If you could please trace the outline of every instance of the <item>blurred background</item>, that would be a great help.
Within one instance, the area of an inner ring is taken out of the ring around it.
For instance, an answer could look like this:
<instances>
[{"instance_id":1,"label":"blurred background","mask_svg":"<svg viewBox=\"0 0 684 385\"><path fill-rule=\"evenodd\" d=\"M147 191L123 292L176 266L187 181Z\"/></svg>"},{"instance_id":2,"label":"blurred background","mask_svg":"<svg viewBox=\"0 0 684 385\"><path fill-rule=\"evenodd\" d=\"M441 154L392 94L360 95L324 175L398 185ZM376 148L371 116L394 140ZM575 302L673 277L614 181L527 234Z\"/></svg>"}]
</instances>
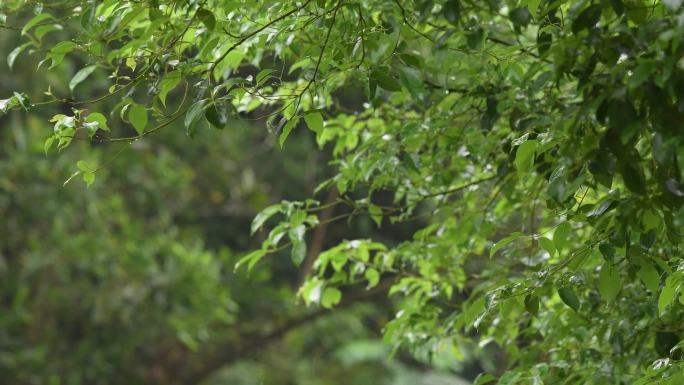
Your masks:
<instances>
[{"instance_id":1,"label":"blurred background","mask_svg":"<svg viewBox=\"0 0 684 385\"><path fill-rule=\"evenodd\" d=\"M234 271L234 262L258 245L264 234L249 235L249 225L256 212L278 201L310 198L316 185L330 175L329 149L318 150L312 136L302 130L293 133L282 151L263 121L250 121L250 114L221 130L202 128L194 139L188 138L180 122L134 143L92 143L82 137L64 151L44 153L43 142L53 130L49 120L54 114L69 113L69 105L51 104L29 112L15 111L0 117L0 384L233 384L347 384L468 384L481 370L495 368L494 361L472 356L473 347L462 347L460 361L448 350L442 356L415 358L382 342L381 329L393 313L391 301L383 289L346 293L340 307L331 311L306 307L294 299L303 274L291 264L288 251L268 258L251 271ZM0 100L19 90L26 91L35 103L42 100L49 85L55 95L69 96L68 81L86 62L73 54L54 70L35 69L44 54L21 52L10 71L5 59L21 42L19 31L0 28ZM420 223L378 230L370 218L356 217L351 224L343 221L322 227L309 238L310 260L319 251L345 238L370 237L392 245L410 236ZM79 177L63 186L80 159L105 166L88 189ZM109 85L105 72L98 70L77 88L82 97L102 95ZM128 136L135 132L113 117L109 123L115 133ZM107 100L92 108L111 112L118 100ZM52 31L43 38L56 41L63 37L60 31ZM334 200L336 194L324 192L317 197L322 201ZM322 217L338 215L335 208L321 212Z\"/></svg>"}]
</instances>

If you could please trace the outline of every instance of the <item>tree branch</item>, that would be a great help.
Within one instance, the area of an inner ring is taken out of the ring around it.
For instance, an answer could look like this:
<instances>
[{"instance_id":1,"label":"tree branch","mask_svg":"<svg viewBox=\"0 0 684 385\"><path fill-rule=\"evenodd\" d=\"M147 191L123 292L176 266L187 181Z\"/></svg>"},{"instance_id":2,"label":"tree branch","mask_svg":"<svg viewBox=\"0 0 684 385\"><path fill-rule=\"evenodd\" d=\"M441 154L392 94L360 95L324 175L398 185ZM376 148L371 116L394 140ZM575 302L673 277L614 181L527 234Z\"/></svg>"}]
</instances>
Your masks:
<instances>
[{"instance_id":1,"label":"tree branch","mask_svg":"<svg viewBox=\"0 0 684 385\"><path fill-rule=\"evenodd\" d=\"M368 291L360 291L345 296L340 304L331 310L321 308L297 318L291 319L266 334L247 336L246 343L236 347L229 341L221 349L208 353L206 357L200 359L201 365L180 376L176 384L181 385L196 385L207 379L218 370L238 360L256 352L281 339L288 333L308 323L316 320L334 311L343 309L366 300L376 300L383 297L394 281L391 277L381 281L379 285Z\"/></svg>"}]
</instances>

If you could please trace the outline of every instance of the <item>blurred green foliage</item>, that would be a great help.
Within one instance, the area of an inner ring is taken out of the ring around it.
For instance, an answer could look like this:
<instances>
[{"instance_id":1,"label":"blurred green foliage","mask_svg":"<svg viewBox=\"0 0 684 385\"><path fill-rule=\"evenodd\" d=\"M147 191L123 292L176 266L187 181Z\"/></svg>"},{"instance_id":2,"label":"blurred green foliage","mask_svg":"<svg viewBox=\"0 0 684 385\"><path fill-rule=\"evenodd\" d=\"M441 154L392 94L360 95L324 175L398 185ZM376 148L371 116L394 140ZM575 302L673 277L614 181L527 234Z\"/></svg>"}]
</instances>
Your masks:
<instances>
[{"instance_id":1,"label":"blurred green foliage","mask_svg":"<svg viewBox=\"0 0 684 385\"><path fill-rule=\"evenodd\" d=\"M249 224L257 211L284 198L303 199L326 170L312 140L293 141L284 152L277 148L277 137L250 123L233 122L229 131L201 131L189 146L180 122L149 141L92 147L85 141L75 141L68 151L45 153L42 141L52 128L47 121L55 113L69 113L68 106L51 106L28 116L15 111L0 117L0 322L0 383L7 384L237 384L433 384L435 377L452 384L455 377L406 359L389 358L389 349L376 335L389 316L387 304L380 296L369 304L353 305L330 314L304 308L293 299L301 276L285 256L248 275L233 273L238 256L260 242L249 235ZM12 71L0 60L0 92L21 88L38 95L50 84L60 92L61 77L79 66L77 59L66 58L57 70L36 76L36 57L24 55L16 60ZM106 165L91 186L65 181L76 171L77 160ZM78 86L79 92L94 94L106 80L103 72L96 72ZM0 32L0 57L7 57L19 40L19 34ZM112 108L107 102L99 108Z\"/></svg>"}]
</instances>

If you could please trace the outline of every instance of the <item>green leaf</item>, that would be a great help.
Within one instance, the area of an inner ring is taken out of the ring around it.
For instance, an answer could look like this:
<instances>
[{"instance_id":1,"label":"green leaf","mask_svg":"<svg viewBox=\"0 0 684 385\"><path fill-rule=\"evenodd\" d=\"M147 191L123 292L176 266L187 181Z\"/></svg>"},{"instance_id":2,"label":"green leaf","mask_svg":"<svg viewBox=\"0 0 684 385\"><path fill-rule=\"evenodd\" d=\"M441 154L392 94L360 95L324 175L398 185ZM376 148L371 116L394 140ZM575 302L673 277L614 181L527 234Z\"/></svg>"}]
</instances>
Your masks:
<instances>
[{"instance_id":1,"label":"green leaf","mask_svg":"<svg viewBox=\"0 0 684 385\"><path fill-rule=\"evenodd\" d=\"M279 137L279 143L281 148L283 148L285 141L297 124L300 118L299 116L295 116L286 123L283 128L282 132Z\"/></svg>"},{"instance_id":2,"label":"green leaf","mask_svg":"<svg viewBox=\"0 0 684 385\"><path fill-rule=\"evenodd\" d=\"M95 179L95 173L93 172L83 173L83 179L86 184L87 187L90 187L93 183Z\"/></svg>"},{"instance_id":3,"label":"green leaf","mask_svg":"<svg viewBox=\"0 0 684 385\"><path fill-rule=\"evenodd\" d=\"M277 204L267 207L257 214L253 220L251 224L250 234L252 235L261 228L268 219L277 213L281 211L281 204Z\"/></svg>"},{"instance_id":4,"label":"green leaf","mask_svg":"<svg viewBox=\"0 0 684 385\"><path fill-rule=\"evenodd\" d=\"M368 282L367 289L369 289L376 286L379 282L380 276L379 272L375 269L373 268L369 268L365 270L364 276Z\"/></svg>"},{"instance_id":5,"label":"green leaf","mask_svg":"<svg viewBox=\"0 0 684 385\"><path fill-rule=\"evenodd\" d=\"M206 9L203 8L197 11L197 18L206 26L208 30L213 31L215 28L216 23L216 19L213 13L210 11Z\"/></svg>"},{"instance_id":6,"label":"green leaf","mask_svg":"<svg viewBox=\"0 0 684 385\"><path fill-rule=\"evenodd\" d=\"M223 129L227 125L228 119L224 107L215 103L213 103L207 107L205 111L205 117L209 123L213 126L218 129Z\"/></svg>"},{"instance_id":7,"label":"green leaf","mask_svg":"<svg viewBox=\"0 0 684 385\"><path fill-rule=\"evenodd\" d=\"M94 113L90 113L86 118L85 121L90 123L91 122L97 123L97 128L101 129L105 131L109 131L110 129L107 124L107 119L102 113L96 112L92 112Z\"/></svg>"},{"instance_id":8,"label":"green leaf","mask_svg":"<svg viewBox=\"0 0 684 385\"><path fill-rule=\"evenodd\" d=\"M166 99L169 92L174 89L180 84L182 77L181 73L178 71L173 71L166 74L161 81L159 85L159 90L158 97L162 104L162 105L166 106Z\"/></svg>"},{"instance_id":9,"label":"green leaf","mask_svg":"<svg viewBox=\"0 0 684 385\"><path fill-rule=\"evenodd\" d=\"M472 385L484 385L496 380L498 379L494 376L490 374L480 373L475 379Z\"/></svg>"},{"instance_id":10,"label":"green leaf","mask_svg":"<svg viewBox=\"0 0 684 385\"><path fill-rule=\"evenodd\" d=\"M460 18L460 0L448 0L444 5L442 9L443 14L446 20L450 23L456 25Z\"/></svg>"},{"instance_id":11,"label":"green leaf","mask_svg":"<svg viewBox=\"0 0 684 385\"><path fill-rule=\"evenodd\" d=\"M40 41L41 41L44 35L51 32L60 31L62 30L61 26L54 24L50 24L52 25L43 25L36 28L34 32L35 37Z\"/></svg>"},{"instance_id":12,"label":"green leaf","mask_svg":"<svg viewBox=\"0 0 684 385\"><path fill-rule=\"evenodd\" d=\"M291 252L291 259L295 266L299 266L303 262L306 257L307 247L306 242L302 241L293 241Z\"/></svg>"},{"instance_id":13,"label":"green leaf","mask_svg":"<svg viewBox=\"0 0 684 385\"><path fill-rule=\"evenodd\" d=\"M564 303L574 310L578 311L580 306L580 302L578 297L572 289L568 287L563 287L558 289L559 296Z\"/></svg>"},{"instance_id":14,"label":"green leaf","mask_svg":"<svg viewBox=\"0 0 684 385\"><path fill-rule=\"evenodd\" d=\"M76 164L78 169L83 172L91 172L95 171L95 168L91 165L85 161L81 160L79 160Z\"/></svg>"},{"instance_id":15,"label":"green leaf","mask_svg":"<svg viewBox=\"0 0 684 385\"><path fill-rule=\"evenodd\" d=\"M75 43L70 41L62 41L54 46L50 51L48 55L52 62L50 68L53 68L60 64L63 60L64 56L78 46Z\"/></svg>"},{"instance_id":16,"label":"green leaf","mask_svg":"<svg viewBox=\"0 0 684 385\"><path fill-rule=\"evenodd\" d=\"M8 68L12 69L18 55L27 47L31 45L31 43L25 43L19 46L18 46L12 50L9 54L7 58Z\"/></svg>"},{"instance_id":17,"label":"green leaf","mask_svg":"<svg viewBox=\"0 0 684 385\"><path fill-rule=\"evenodd\" d=\"M660 284L660 276L657 271L653 266L646 262L637 273L638 277L651 292L655 293L658 291Z\"/></svg>"},{"instance_id":18,"label":"green leaf","mask_svg":"<svg viewBox=\"0 0 684 385\"><path fill-rule=\"evenodd\" d=\"M651 60L645 60L640 62L634 70L631 76L630 75L627 82L629 88L634 89L640 86L643 82L647 80L653 71L655 67L655 62Z\"/></svg>"},{"instance_id":19,"label":"green leaf","mask_svg":"<svg viewBox=\"0 0 684 385\"><path fill-rule=\"evenodd\" d=\"M266 250L259 249L249 253L243 257L237 262L235 266L235 270L239 269L242 265L247 264L249 272L257 262L258 263L266 254Z\"/></svg>"},{"instance_id":20,"label":"green leaf","mask_svg":"<svg viewBox=\"0 0 684 385\"><path fill-rule=\"evenodd\" d=\"M474 301L467 306L464 312L464 322L467 328L471 328L469 327L475 326L474 323L477 317L484 311L485 307L485 297L479 297Z\"/></svg>"},{"instance_id":21,"label":"green leaf","mask_svg":"<svg viewBox=\"0 0 684 385\"><path fill-rule=\"evenodd\" d=\"M25 24L21 31L21 35L26 35L29 30L35 26L49 19L54 19L54 18L51 14L45 13L41 13L37 15L36 15Z\"/></svg>"},{"instance_id":22,"label":"green leaf","mask_svg":"<svg viewBox=\"0 0 684 385\"><path fill-rule=\"evenodd\" d=\"M142 135L148 122L148 115L147 110L144 105L137 104L133 104L129 109L128 116L129 120L135 129L138 135Z\"/></svg>"},{"instance_id":23,"label":"green leaf","mask_svg":"<svg viewBox=\"0 0 684 385\"><path fill-rule=\"evenodd\" d=\"M405 67L407 68L402 68L399 75L401 83L409 92L413 98L418 99L419 100L424 91L423 81L418 70L411 68Z\"/></svg>"},{"instance_id":24,"label":"green leaf","mask_svg":"<svg viewBox=\"0 0 684 385\"><path fill-rule=\"evenodd\" d=\"M536 317L538 316L540 304L539 301L539 297L535 295L529 294L525 297L524 301L524 305L526 310L531 314Z\"/></svg>"},{"instance_id":25,"label":"green leaf","mask_svg":"<svg viewBox=\"0 0 684 385\"><path fill-rule=\"evenodd\" d=\"M542 0L523 0L522 3L526 5L529 10L533 15L537 15L537 11Z\"/></svg>"},{"instance_id":26,"label":"green leaf","mask_svg":"<svg viewBox=\"0 0 684 385\"><path fill-rule=\"evenodd\" d=\"M683 271L678 271L669 275L666 280L665 284L660 294L658 301L658 305L659 313L662 314L673 302L676 295L680 288L681 284L681 278Z\"/></svg>"},{"instance_id":27,"label":"green leaf","mask_svg":"<svg viewBox=\"0 0 684 385\"><path fill-rule=\"evenodd\" d=\"M321 113L317 112L311 112L304 115L304 119L309 129L319 135L323 130L324 126L324 121Z\"/></svg>"},{"instance_id":28,"label":"green leaf","mask_svg":"<svg viewBox=\"0 0 684 385\"><path fill-rule=\"evenodd\" d=\"M376 69L371 74L371 79L375 81L379 86L388 91L395 92L401 91L402 87L400 83L393 77L389 73L384 70Z\"/></svg>"},{"instance_id":29,"label":"green leaf","mask_svg":"<svg viewBox=\"0 0 684 385\"><path fill-rule=\"evenodd\" d=\"M518 146L516 153L515 162L516 167L519 173L523 173L526 172L532 168L534 161L535 152L538 144L538 140L527 140Z\"/></svg>"},{"instance_id":30,"label":"green leaf","mask_svg":"<svg viewBox=\"0 0 684 385\"><path fill-rule=\"evenodd\" d=\"M77 72L71 80L69 84L69 87L72 93L76 86L82 82L89 76L94 72L98 65L91 65L83 68Z\"/></svg>"},{"instance_id":31,"label":"green leaf","mask_svg":"<svg viewBox=\"0 0 684 385\"><path fill-rule=\"evenodd\" d=\"M642 166L638 163L631 159L621 162L621 171L625 185L631 191L640 195L645 195L647 191L644 173Z\"/></svg>"},{"instance_id":32,"label":"green leaf","mask_svg":"<svg viewBox=\"0 0 684 385\"><path fill-rule=\"evenodd\" d=\"M504 238L503 238L494 244L490 250L490 258L498 251L505 246L510 243L522 237L525 237L525 234L519 232L515 232Z\"/></svg>"},{"instance_id":33,"label":"green leaf","mask_svg":"<svg viewBox=\"0 0 684 385\"><path fill-rule=\"evenodd\" d=\"M526 6L522 6L524 7L519 7L514 9L509 12L509 16L514 25L516 29L520 29L522 27L526 27L529 23L531 19L531 15L530 12Z\"/></svg>"},{"instance_id":34,"label":"green leaf","mask_svg":"<svg viewBox=\"0 0 684 385\"><path fill-rule=\"evenodd\" d=\"M189 137L194 137L196 130L196 126L205 108L206 100L202 99L195 102L188 110L185 115L184 124L186 128L186 132Z\"/></svg>"},{"instance_id":35,"label":"green leaf","mask_svg":"<svg viewBox=\"0 0 684 385\"><path fill-rule=\"evenodd\" d=\"M368 208L369 213L371 217L378 227L380 227L382 223L383 216L383 212L381 208L375 205L371 204L370 204Z\"/></svg>"},{"instance_id":36,"label":"green leaf","mask_svg":"<svg viewBox=\"0 0 684 385\"><path fill-rule=\"evenodd\" d=\"M563 222L556 227L553 237L553 241L558 251L561 252L565 248L568 243L568 239L572 229L571 225L567 222Z\"/></svg>"},{"instance_id":37,"label":"green leaf","mask_svg":"<svg viewBox=\"0 0 684 385\"><path fill-rule=\"evenodd\" d=\"M512 372L510 371L505 373L500 377L498 383L497 381L497 385L512 385L516 383L517 383L521 376L521 372Z\"/></svg>"},{"instance_id":38,"label":"green leaf","mask_svg":"<svg viewBox=\"0 0 684 385\"><path fill-rule=\"evenodd\" d=\"M580 32L585 29L593 28L600 20L602 7L600 4L593 4L588 7L581 12L573 22L571 28L573 33L576 34Z\"/></svg>"},{"instance_id":39,"label":"green leaf","mask_svg":"<svg viewBox=\"0 0 684 385\"><path fill-rule=\"evenodd\" d=\"M676 293L676 287L669 285L665 285L661 291L658 300L658 310L661 315L673 301Z\"/></svg>"},{"instance_id":40,"label":"green leaf","mask_svg":"<svg viewBox=\"0 0 684 385\"><path fill-rule=\"evenodd\" d=\"M47 138L44 143L44 149L45 155L47 155L55 140L56 139L54 135Z\"/></svg>"},{"instance_id":41,"label":"green leaf","mask_svg":"<svg viewBox=\"0 0 684 385\"><path fill-rule=\"evenodd\" d=\"M622 286L620 275L618 270L609 262L605 262L602 267L599 276L598 288L602 298L608 302L615 300Z\"/></svg>"},{"instance_id":42,"label":"green leaf","mask_svg":"<svg viewBox=\"0 0 684 385\"><path fill-rule=\"evenodd\" d=\"M473 50L481 50L484 44L485 32L483 29L479 27L467 33L466 34L466 42L469 48Z\"/></svg>"},{"instance_id":43,"label":"green leaf","mask_svg":"<svg viewBox=\"0 0 684 385\"><path fill-rule=\"evenodd\" d=\"M548 238L544 237L540 237L538 240L542 248L549 253L550 256L554 256L557 250L557 249L553 241Z\"/></svg>"},{"instance_id":44,"label":"green leaf","mask_svg":"<svg viewBox=\"0 0 684 385\"><path fill-rule=\"evenodd\" d=\"M321 305L325 308L331 308L339 303L341 299L342 295L339 289L331 287L327 287L323 292L321 299Z\"/></svg>"},{"instance_id":45,"label":"green leaf","mask_svg":"<svg viewBox=\"0 0 684 385\"><path fill-rule=\"evenodd\" d=\"M275 70L273 69L263 69L256 75L255 80L257 86L261 85L262 83L263 82L269 78L271 74L275 72Z\"/></svg>"}]
</instances>

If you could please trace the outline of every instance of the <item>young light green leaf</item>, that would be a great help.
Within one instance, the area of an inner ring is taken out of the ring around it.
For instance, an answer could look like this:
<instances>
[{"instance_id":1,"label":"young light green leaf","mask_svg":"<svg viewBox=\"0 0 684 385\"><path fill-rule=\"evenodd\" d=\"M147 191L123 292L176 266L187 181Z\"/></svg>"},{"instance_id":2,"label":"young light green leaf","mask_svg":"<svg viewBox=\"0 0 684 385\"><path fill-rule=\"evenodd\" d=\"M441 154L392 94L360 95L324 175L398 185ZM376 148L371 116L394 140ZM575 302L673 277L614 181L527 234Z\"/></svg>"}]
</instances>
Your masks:
<instances>
[{"instance_id":1,"label":"young light green leaf","mask_svg":"<svg viewBox=\"0 0 684 385\"><path fill-rule=\"evenodd\" d=\"M342 295L339 289L331 287L325 288L321 297L321 305L325 308L331 308L339 303L341 299Z\"/></svg>"},{"instance_id":2,"label":"young light green leaf","mask_svg":"<svg viewBox=\"0 0 684 385\"><path fill-rule=\"evenodd\" d=\"M248 267L249 272L257 262L258 263L266 254L266 250L259 249L249 253L240 259L235 265L235 270L237 270L246 263Z\"/></svg>"},{"instance_id":3,"label":"young light green leaf","mask_svg":"<svg viewBox=\"0 0 684 385\"><path fill-rule=\"evenodd\" d=\"M475 326L474 323L476 319L485 309L485 297L480 297L468 305L465 310L463 314L464 318L464 323L468 329L469 328Z\"/></svg>"},{"instance_id":4,"label":"young light green leaf","mask_svg":"<svg viewBox=\"0 0 684 385\"><path fill-rule=\"evenodd\" d=\"M514 372L510 371L505 373L498 379L497 385L512 385L518 383L521 376L521 372Z\"/></svg>"},{"instance_id":5,"label":"young light green leaf","mask_svg":"<svg viewBox=\"0 0 684 385\"><path fill-rule=\"evenodd\" d=\"M51 14L47 13L41 13L37 15L36 15L25 24L21 31L21 35L26 35L29 30L40 23L44 22L49 19L54 19L54 18Z\"/></svg>"},{"instance_id":6,"label":"young light green leaf","mask_svg":"<svg viewBox=\"0 0 684 385\"><path fill-rule=\"evenodd\" d=\"M321 133L324 127L324 121L321 113L317 112L311 112L304 115L304 119L309 129L317 134Z\"/></svg>"},{"instance_id":7,"label":"young light green leaf","mask_svg":"<svg viewBox=\"0 0 684 385\"><path fill-rule=\"evenodd\" d=\"M252 235L263 226L266 221L271 217L277 213L281 211L282 206L281 204L278 204L267 207L257 214L253 220L251 224L250 234Z\"/></svg>"},{"instance_id":8,"label":"young light green leaf","mask_svg":"<svg viewBox=\"0 0 684 385\"><path fill-rule=\"evenodd\" d=\"M69 84L69 87L72 93L76 86L82 82L89 76L97 69L97 65L91 65L83 68L77 72L71 80Z\"/></svg>"},{"instance_id":9,"label":"young light green leaf","mask_svg":"<svg viewBox=\"0 0 684 385\"><path fill-rule=\"evenodd\" d=\"M47 56L51 59L52 63L50 69L55 67L60 64L63 60L65 55L77 47L76 43L69 41L62 41L54 46L50 51Z\"/></svg>"},{"instance_id":10,"label":"young light green leaf","mask_svg":"<svg viewBox=\"0 0 684 385\"><path fill-rule=\"evenodd\" d=\"M110 129L107 124L107 118L101 113L97 112L93 112L88 115L85 120L88 123L97 123L97 128L105 131L109 131Z\"/></svg>"},{"instance_id":11,"label":"young light green leaf","mask_svg":"<svg viewBox=\"0 0 684 385\"><path fill-rule=\"evenodd\" d=\"M664 313L664 312L672 303L674 299L676 292L676 287L669 285L665 285L661 291L658 300L658 309L660 314Z\"/></svg>"},{"instance_id":12,"label":"young light green leaf","mask_svg":"<svg viewBox=\"0 0 684 385\"><path fill-rule=\"evenodd\" d=\"M45 155L47 155L49 150L52 146L55 140L56 139L54 135L47 138L44 143L44 149Z\"/></svg>"},{"instance_id":13,"label":"young light green leaf","mask_svg":"<svg viewBox=\"0 0 684 385\"><path fill-rule=\"evenodd\" d=\"M78 169L83 172L85 172L87 173L95 171L95 167L94 167L87 162L82 160L79 160L76 164Z\"/></svg>"},{"instance_id":14,"label":"young light green leaf","mask_svg":"<svg viewBox=\"0 0 684 385\"><path fill-rule=\"evenodd\" d=\"M148 122L148 118L147 109L142 105L137 104L133 104L129 110L128 116L129 120L135 129L138 135L142 135Z\"/></svg>"},{"instance_id":15,"label":"young light green leaf","mask_svg":"<svg viewBox=\"0 0 684 385\"><path fill-rule=\"evenodd\" d=\"M525 237L525 234L519 232L515 232L504 238L495 243L490 250L490 258L498 251L505 246L510 243L522 237Z\"/></svg>"},{"instance_id":16,"label":"young light green leaf","mask_svg":"<svg viewBox=\"0 0 684 385\"><path fill-rule=\"evenodd\" d=\"M83 179L86 184L86 187L90 187L93 183L95 179L95 173L93 172L85 172L87 173L83 173Z\"/></svg>"},{"instance_id":17,"label":"young light green leaf","mask_svg":"<svg viewBox=\"0 0 684 385\"><path fill-rule=\"evenodd\" d=\"M297 124L299 120L299 116L295 116L286 123L283 128L282 132L279 137L279 142L281 149L284 145L284 143L287 138L291 132Z\"/></svg>"},{"instance_id":18,"label":"young light green leaf","mask_svg":"<svg viewBox=\"0 0 684 385\"><path fill-rule=\"evenodd\" d=\"M383 216L383 212L381 208L375 205L371 204L370 204L368 208L368 210L369 214L378 227L380 227L382 223Z\"/></svg>"},{"instance_id":19,"label":"young light green leaf","mask_svg":"<svg viewBox=\"0 0 684 385\"><path fill-rule=\"evenodd\" d=\"M493 382L491 381L495 381L498 379L496 377L490 374L480 373L475 379L472 385L483 385Z\"/></svg>"},{"instance_id":20,"label":"young light green leaf","mask_svg":"<svg viewBox=\"0 0 684 385\"><path fill-rule=\"evenodd\" d=\"M364 276L368 282L367 289L369 289L376 286L379 282L380 276L379 272L375 269L373 268L369 268L365 271Z\"/></svg>"},{"instance_id":21,"label":"young light green leaf","mask_svg":"<svg viewBox=\"0 0 684 385\"><path fill-rule=\"evenodd\" d=\"M306 242L302 240L293 241L291 252L291 259L295 266L299 266L303 262L306 257L307 247Z\"/></svg>"},{"instance_id":22,"label":"young light green leaf","mask_svg":"<svg viewBox=\"0 0 684 385\"><path fill-rule=\"evenodd\" d=\"M18 46L12 50L9 54L7 58L8 68L12 69L15 62L19 54L27 47L32 43L25 43L19 46Z\"/></svg>"},{"instance_id":23,"label":"young light green leaf","mask_svg":"<svg viewBox=\"0 0 684 385\"><path fill-rule=\"evenodd\" d=\"M169 92L174 89L180 84L182 77L181 73L178 71L173 71L164 75L163 79L159 82L159 90L158 97L162 104L162 105L166 106L166 99Z\"/></svg>"}]
</instances>

